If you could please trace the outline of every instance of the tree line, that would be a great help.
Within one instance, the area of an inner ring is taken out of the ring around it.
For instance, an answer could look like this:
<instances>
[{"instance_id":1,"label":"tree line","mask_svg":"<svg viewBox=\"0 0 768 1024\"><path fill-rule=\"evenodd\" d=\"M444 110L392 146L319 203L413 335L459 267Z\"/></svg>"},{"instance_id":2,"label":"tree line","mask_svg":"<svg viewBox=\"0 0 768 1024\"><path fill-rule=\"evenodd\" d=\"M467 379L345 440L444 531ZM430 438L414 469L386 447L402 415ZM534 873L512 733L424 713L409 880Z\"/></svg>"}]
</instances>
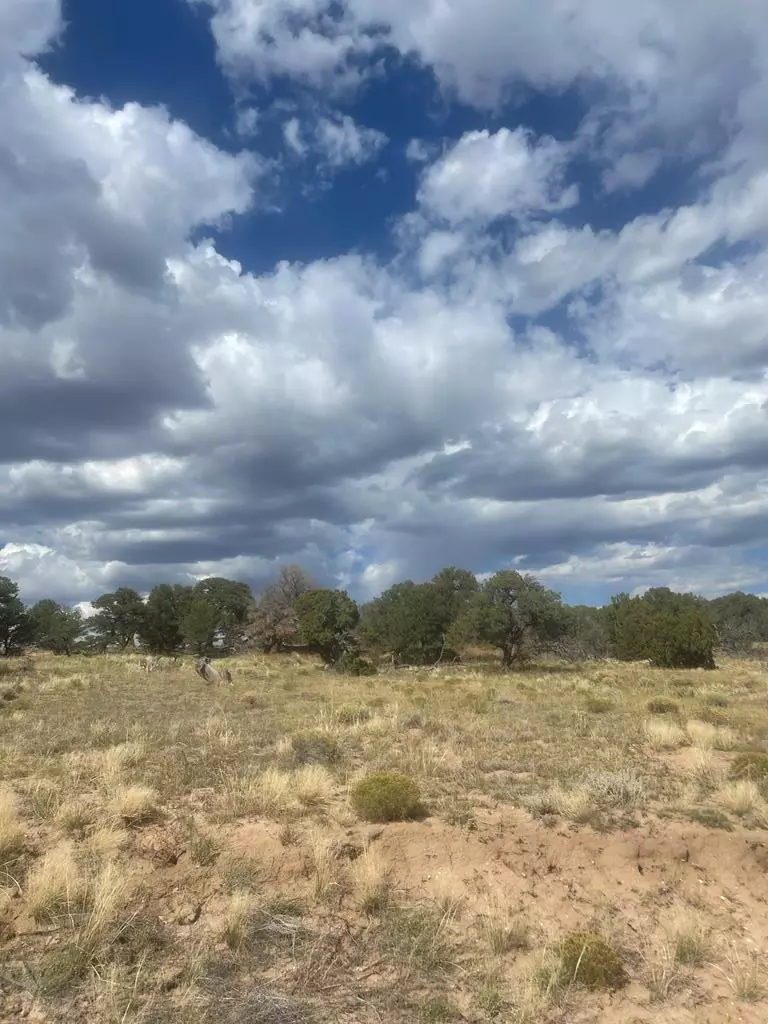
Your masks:
<instances>
[{"instance_id":1,"label":"tree line","mask_svg":"<svg viewBox=\"0 0 768 1024\"><path fill-rule=\"evenodd\" d=\"M509 667L541 654L576 660L611 656L621 660L645 660L662 667L713 668L716 650L745 655L768 640L768 600L740 592L710 600L657 587L637 597L619 593L604 607L569 606L532 575L505 569L481 581L467 569L446 567L425 583L401 581L361 607L343 590L322 588L298 565L282 567L274 580L255 598L247 584L222 578L208 578L191 586L159 584L145 598L131 588L121 587L94 600L94 615L85 619L79 611L46 598L28 607L20 599L17 583L0 576L0 654L9 656L31 647L63 655L78 651L118 651L140 647L151 653L235 653L251 649L270 652L300 649L318 654L326 664L351 673L375 671L375 664L387 659L394 665L426 665L455 660L471 645L497 649L502 666Z\"/></svg>"}]
</instances>

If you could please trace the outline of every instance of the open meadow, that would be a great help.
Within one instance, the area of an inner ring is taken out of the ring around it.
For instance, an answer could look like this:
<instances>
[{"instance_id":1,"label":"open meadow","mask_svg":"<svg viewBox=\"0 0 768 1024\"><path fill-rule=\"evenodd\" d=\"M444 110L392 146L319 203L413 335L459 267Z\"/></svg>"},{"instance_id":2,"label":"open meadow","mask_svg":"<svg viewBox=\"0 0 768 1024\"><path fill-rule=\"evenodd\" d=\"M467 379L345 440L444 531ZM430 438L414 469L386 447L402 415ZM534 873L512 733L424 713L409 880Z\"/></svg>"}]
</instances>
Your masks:
<instances>
[{"instance_id":1,"label":"open meadow","mask_svg":"<svg viewBox=\"0 0 768 1024\"><path fill-rule=\"evenodd\" d=\"M763 1024L768 1018L768 672L760 662L721 661L716 671L669 671L633 664L541 665L501 675L491 663L393 672L368 678L338 676L301 656L249 656L228 660L233 685L212 688L194 673L192 658L162 659L150 673L134 654L68 658L37 655L0 662L0 1020L108 1024L267 1024L471 1021L645 1024ZM403 772L419 786L402 807L409 820L364 820L398 816L398 806L370 814L356 785L377 772Z\"/></svg>"}]
</instances>

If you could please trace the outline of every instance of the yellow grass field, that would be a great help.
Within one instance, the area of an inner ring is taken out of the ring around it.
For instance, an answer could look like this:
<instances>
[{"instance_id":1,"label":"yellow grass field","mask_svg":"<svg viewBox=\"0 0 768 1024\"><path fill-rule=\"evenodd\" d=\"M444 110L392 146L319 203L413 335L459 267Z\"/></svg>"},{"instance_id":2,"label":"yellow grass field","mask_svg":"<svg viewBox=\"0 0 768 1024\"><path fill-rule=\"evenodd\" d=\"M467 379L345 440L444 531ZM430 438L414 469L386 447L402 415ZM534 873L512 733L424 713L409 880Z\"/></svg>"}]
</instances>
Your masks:
<instances>
[{"instance_id":1,"label":"yellow grass field","mask_svg":"<svg viewBox=\"0 0 768 1024\"><path fill-rule=\"evenodd\" d=\"M716 672L674 672L608 662L579 666L541 665L502 676L491 665L403 671L358 680L324 672L308 658L251 656L229 660L233 686L210 689L194 672L191 659L164 659L148 674L137 655L58 658L37 656L0 662L0 1020L100 1024L291 1024L468 1021L646 1024L765 1024L768 1015L768 671L758 662L723 662ZM419 784L424 810L416 821L361 822L349 796L368 772L404 772ZM597 947L612 972L591 983L584 968Z\"/></svg>"}]
</instances>

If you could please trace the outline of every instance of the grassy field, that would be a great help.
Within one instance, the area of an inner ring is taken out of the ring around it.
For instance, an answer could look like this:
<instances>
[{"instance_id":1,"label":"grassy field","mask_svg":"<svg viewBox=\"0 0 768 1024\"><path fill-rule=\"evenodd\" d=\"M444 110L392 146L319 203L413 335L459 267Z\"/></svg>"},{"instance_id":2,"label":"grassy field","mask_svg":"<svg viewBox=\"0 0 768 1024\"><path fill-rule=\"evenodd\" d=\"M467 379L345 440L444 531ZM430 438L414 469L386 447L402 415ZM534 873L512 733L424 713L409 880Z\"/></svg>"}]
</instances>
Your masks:
<instances>
[{"instance_id":1,"label":"grassy field","mask_svg":"<svg viewBox=\"0 0 768 1024\"><path fill-rule=\"evenodd\" d=\"M581 666L542 665L504 676L482 666L398 672L363 680L335 676L298 657L250 657L229 661L234 685L211 689L194 673L191 660L165 660L147 674L138 655L0 661L0 1021L269 1024L469 1021L765 1024L768 1009L768 672L758 663L724 662L716 672L673 672L607 662ZM424 809L414 820L383 823L360 821L350 797L365 774L394 769L417 781Z\"/></svg>"}]
</instances>

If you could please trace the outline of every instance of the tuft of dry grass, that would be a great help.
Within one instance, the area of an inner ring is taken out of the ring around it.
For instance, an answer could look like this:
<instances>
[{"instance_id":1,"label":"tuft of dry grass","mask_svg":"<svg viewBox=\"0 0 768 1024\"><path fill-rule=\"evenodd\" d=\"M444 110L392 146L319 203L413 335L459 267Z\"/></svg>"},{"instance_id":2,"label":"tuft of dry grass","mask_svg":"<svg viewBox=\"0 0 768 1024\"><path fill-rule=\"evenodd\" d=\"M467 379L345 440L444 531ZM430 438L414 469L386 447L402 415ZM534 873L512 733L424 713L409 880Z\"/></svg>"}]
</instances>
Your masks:
<instances>
[{"instance_id":1,"label":"tuft of dry grass","mask_svg":"<svg viewBox=\"0 0 768 1024\"><path fill-rule=\"evenodd\" d=\"M355 895L361 910L365 915L372 917L381 914L389 907L393 895L389 871L380 854L374 847L368 847L361 856L354 861L352 867L352 876Z\"/></svg>"},{"instance_id":2,"label":"tuft of dry grass","mask_svg":"<svg viewBox=\"0 0 768 1024\"><path fill-rule=\"evenodd\" d=\"M291 789L299 803L306 808L314 807L328 802L333 792L333 779L329 771L321 765L306 765L295 772L291 781Z\"/></svg>"},{"instance_id":3,"label":"tuft of dry grass","mask_svg":"<svg viewBox=\"0 0 768 1024\"><path fill-rule=\"evenodd\" d=\"M513 992L507 1018L510 1024L538 1024L547 1019L547 1015L556 997L558 966L557 957L552 950L546 948L539 951L532 964L519 978ZM494 1013L492 1017L498 1017L499 1013Z\"/></svg>"},{"instance_id":4,"label":"tuft of dry grass","mask_svg":"<svg viewBox=\"0 0 768 1024\"><path fill-rule=\"evenodd\" d=\"M107 787L124 778L128 770L137 767L142 761L146 754L144 744L138 741L132 741L110 747L101 752L97 764L97 769L99 773L98 782L103 786Z\"/></svg>"},{"instance_id":5,"label":"tuft of dry grass","mask_svg":"<svg viewBox=\"0 0 768 1024\"><path fill-rule=\"evenodd\" d=\"M762 822L768 823L768 806L762 797L760 789L756 783L749 779L740 779L727 782L714 794L713 800L722 807L740 817L750 816Z\"/></svg>"},{"instance_id":6,"label":"tuft of dry grass","mask_svg":"<svg viewBox=\"0 0 768 1024\"><path fill-rule=\"evenodd\" d=\"M42 963L39 981L42 991L52 993L67 988L77 979L83 976L88 969L96 966L120 935L124 925L119 921L127 900L129 888L125 868L111 860L86 886L84 902L87 909L71 940L65 942L45 957Z\"/></svg>"},{"instance_id":7,"label":"tuft of dry grass","mask_svg":"<svg viewBox=\"0 0 768 1024\"><path fill-rule=\"evenodd\" d=\"M9 787L0 786L0 869L16 859L24 849L24 831L17 815L17 803L14 793Z\"/></svg>"},{"instance_id":8,"label":"tuft of dry grass","mask_svg":"<svg viewBox=\"0 0 768 1024\"><path fill-rule=\"evenodd\" d=\"M256 900L250 892L242 891L235 891L230 897L225 913L220 933L220 937L231 950L238 951L244 946L248 938L257 908Z\"/></svg>"},{"instance_id":9,"label":"tuft of dry grass","mask_svg":"<svg viewBox=\"0 0 768 1024\"><path fill-rule=\"evenodd\" d=\"M217 859L220 849L219 842L213 833L206 829L202 829L191 823L188 829L188 846L191 860L196 864L203 867L212 865Z\"/></svg>"},{"instance_id":10,"label":"tuft of dry grass","mask_svg":"<svg viewBox=\"0 0 768 1024\"><path fill-rule=\"evenodd\" d=\"M653 749L660 750L666 750L677 749L688 742L688 738L684 730L676 723L662 719L649 719L644 722L643 729L646 738Z\"/></svg>"},{"instance_id":11,"label":"tuft of dry grass","mask_svg":"<svg viewBox=\"0 0 768 1024\"><path fill-rule=\"evenodd\" d=\"M254 780L251 791L252 809L261 813L273 815L288 812L293 804L292 775L274 768L270 768Z\"/></svg>"},{"instance_id":12,"label":"tuft of dry grass","mask_svg":"<svg viewBox=\"0 0 768 1024\"><path fill-rule=\"evenodd\" d=\"M666 1001L674 991L679 982L679 962L676 952L675 942L663 941L650 946L641 954L644 966L645 983L649 991L651 1003L657 1003Z\"/></svg>"},{"instance_id":13,"label":"tuft of dry grass","mask_svg":"<svg viewBox=\"0 0 768 1024\"><path fill-rule=\"evenodd\" d=\"M765 994L765 975L760 955L757 950L746 950L732 943L724 956L725 966L720 968L736 997L743 1002L754 1003L762 999Z\"/></svg>"},{"instance_id":14,"label":"tuft of dry grass","mask_svg":"<svg viewBox=\"0 0 768 1024\"><path fill-rule=\"evenodd\" d=\"M676 963L691 967L702 967L710 958L713 946L711 929L702 914L687 907L679 907L671 913L664 925L664 930L669 939Z\"/></svg>"},{"instance_id":15,"label":"tuft of dry grass","mask_svg":"<svg viewBox=\"0 0 768 1024\"><path fill-rule=\"evenodd\" d=\"M26 791L26 803L30 812L37 820L45 822L54 818L61 802L61 788L52 779L35 779Z\"/></svg>"},{"instance_id":16,"label":"tuft of dry grass","mask_svg":"<svg viewBox=\"0 0 768 1024\"><path fill-rule=\"evenodd\" d=\"M70 845L61 845L50 850L29 869L24 886L24 894L29 912L37 923L53 919L62 914L74 914L82 908L86 892L86 880Z\"/></svg>"},{"instance_id":17,"label":"tuft of dry grass","mask_svg":"<svg viewBox=\"0 0 768 1024\"><path fill-rule=\"evenodd\" d=\"M115 858L130 844L130 835L125 829L115 828L111 824L94 830L80 846L84 854L94 862L98 863Z\"/></svg>"},{"instance_id":18,"label":"tuft of dry grass","mask_svg":"<svg viewBox=\"0 0 768 1024\"><path fill-rule=\"evenodd\" d=\"M315 828L309 835L309 858L314 896L318 901L323 901L329 898L339 887L339 883L337 863L333 856L332 839L326 834Z\"/></svg>"},{"instance_id":19,"label":"tuft of dry grass","mask_svg":"<svg viewBox=\"0 0 768 1024\"><path fill-rule=\"evenodd\" d=\"M729 727L713 725L699 720L690 720L685 727L692 745L701 749L731 750L738 744L738 738L735 732Z\"/></svg>"},{"instance_id":20,"label":"tuft of dry grass","mask_svg":"<svg viewBox=\"0 0 768 1024\"><path fill-rule=\"evenodd\" d=\"M379 923L378 943L383 955L398 968L402 983L422 977L433 979L450 970L453 965L449 931L454 922L449 914L444 914L434 905L391 907Z\"/></svg>"},{"instance_id":21,"label":"tuft of dry grass","mask_svg":"<svg viewBox=\"0 0 768 1024\"><path fill-rule=\"evenodd\" d=\"M262 815L279 819L284 816L293 814L297 806L297 796L294 774L272 767L259 774L243 773L236 772L224 777L222 786L224 798L223 807L225 817L239 817L249 815ZM307 775L306 793L312 794L311 776Z\"/></svg>"},{"instance_id":22,"label":"tuft of dry grass","mask_svg":"<svg viewBox=\"0 0 768 1024\"><path fill-rule=\"evenodd\" d=\"M705 749L693 748L690 753L690 759L688 769L688 774L690 778L699 788L703 793L708 793L717 788L723 780L723 772L714 757L711 750Z\"/></svg>"},{"instance_id":23,"label":"tuft of dry grass","mask_svg":"<svg viewBox=\"0 0 768 1024\"><path fill-rule=\"evenodd\" d=\"M555 815L577 823L586 823L593 817L597 808L589 792L582 788L566 790L560 784L555 784L547 790L541 793L532 795L527 801L527 806L534 816Z\"/></svg>"},{"instance_id":24,"label":"tuft of dry grass","mask_svg":"<svg viewBox=\"0 0 768 1024\"><path fill-rule=\"evenodd\" d=\"M111 809L116 818L131 827L140 827L157 819L160 813L158 793L154 790L144 786L132 786L128 787L118 787L111 801Z\"/></svg>"},{"instance_id":25,"label":"tuft of dry grass","mask_svg":"<svg viewBox=\"0 0 768 1024\"><path fill-rule=\"evenodd\" d=\"M463 881L451 870L444 870L437 873L432 881L431 888L433 899L441 914L445 915L453 920L459 920L466 902L466 890Z\"/></svg>"},{"instance_id":26,"label":"tuft of dry grass","mask_svg":"<svg viewBox=\"0 0 768 1024\"><path fill-rule=\"evenodd\" d=\"M87 828L96 821L98 813L98 807L92 799L82 796L75 796L62 802L56 813L55 819L60 828L68 835L78 835L84 833Z\"/></svg>"},{"instance_id":27,"label":"tuft of dry grass","mask_svg":"<svg viewBox=\"0 0 768 1024\"><path fill-rule=\"evenodd\" d=\"M508 906L497 895L486 898L484 911L480 919L480 931L492 954L502 956L510 952L529 949L531 939L531 928L529 920L524 916L512 914Z\"/></svg>"}]
</instances>

